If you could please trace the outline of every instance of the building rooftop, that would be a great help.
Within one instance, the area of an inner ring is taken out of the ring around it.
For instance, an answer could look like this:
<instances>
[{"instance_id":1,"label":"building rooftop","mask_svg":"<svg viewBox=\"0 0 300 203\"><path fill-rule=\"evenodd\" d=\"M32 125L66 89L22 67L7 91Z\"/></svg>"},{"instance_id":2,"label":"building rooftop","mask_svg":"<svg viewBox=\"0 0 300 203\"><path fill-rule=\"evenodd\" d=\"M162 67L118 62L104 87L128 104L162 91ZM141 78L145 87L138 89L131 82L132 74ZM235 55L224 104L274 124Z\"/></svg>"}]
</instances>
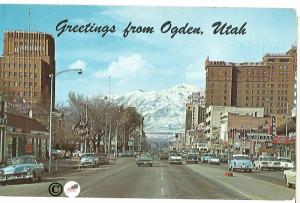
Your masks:
<instances>
[{"instance_id":1,"label":"building rooftop","mask_svg":"<svg viewBox=\"0 0 300 203\"><path fill-rule=\"evenodd\" d=\"M48 130L41 124L36 120L28 117L23 116L10 113L6 113L7 117L7 122L8 126L14 127L15 128L19 128L27 130L38 131L48 132Z\"/></svg>"}]
</instances>

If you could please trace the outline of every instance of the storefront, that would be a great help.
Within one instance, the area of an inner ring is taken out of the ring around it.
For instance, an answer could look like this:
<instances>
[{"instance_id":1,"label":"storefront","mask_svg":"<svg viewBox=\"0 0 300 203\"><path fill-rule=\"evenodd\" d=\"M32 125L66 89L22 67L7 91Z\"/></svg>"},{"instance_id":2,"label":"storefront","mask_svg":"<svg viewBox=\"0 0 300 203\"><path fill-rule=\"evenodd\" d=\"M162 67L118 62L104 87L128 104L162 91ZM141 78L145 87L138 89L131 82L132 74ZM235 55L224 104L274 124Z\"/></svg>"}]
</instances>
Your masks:
<instances>
[{"instance_id":1,"label":"storefront","mask_svg":"<svg viewBox=\"0 0 300 203\"><path fill-rule=\"evenodd\" d=\"M4 118L6 119L6 123L2 122L1 129L1 136L0 149L1 153L0 159L0 163L5 163L9 159L13 157L24 155L33 155L37 157L37 159L45 159L47 151L47 146L49 135L48 130L36 120L26 117L14 114L9 113L5 113Z\"/></svg>"}]
</instances>

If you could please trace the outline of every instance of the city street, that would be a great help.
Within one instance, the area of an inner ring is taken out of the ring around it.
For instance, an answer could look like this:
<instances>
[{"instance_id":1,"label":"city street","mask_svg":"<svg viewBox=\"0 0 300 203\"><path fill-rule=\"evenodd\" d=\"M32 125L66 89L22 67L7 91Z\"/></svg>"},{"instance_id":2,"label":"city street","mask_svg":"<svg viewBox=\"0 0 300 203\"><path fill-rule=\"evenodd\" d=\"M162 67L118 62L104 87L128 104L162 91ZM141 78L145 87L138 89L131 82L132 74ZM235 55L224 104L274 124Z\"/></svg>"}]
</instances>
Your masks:
<instances>
[{"instance_id":1,"label":"city street","mask_svg":"<svg viewBox=\"0 0 300 203\"><path fill-rule=\"evenodd\" d=\"M45 177L42 182L36 183L10 184L0 188L0 196L44 196L49 197L48 188L52 182L58 182L63 185L68 181L74 180L80 184L81 190L79 197L128 198L166 198L189 199L241 199L286 200L294 198L295 193L295 189L287 188L284 183L282 176L284 172L255 171L251 173L235 172L233 177L223 176L227 169L226 165L210 165L206 164L190 165L169 165L168 161L155 159L153 167L138 167L135 162L135 158L118 158L116 162L112 161L111 165L105 165L95 168L77 169L56 177Z\"/></svg>"}]
</instances>

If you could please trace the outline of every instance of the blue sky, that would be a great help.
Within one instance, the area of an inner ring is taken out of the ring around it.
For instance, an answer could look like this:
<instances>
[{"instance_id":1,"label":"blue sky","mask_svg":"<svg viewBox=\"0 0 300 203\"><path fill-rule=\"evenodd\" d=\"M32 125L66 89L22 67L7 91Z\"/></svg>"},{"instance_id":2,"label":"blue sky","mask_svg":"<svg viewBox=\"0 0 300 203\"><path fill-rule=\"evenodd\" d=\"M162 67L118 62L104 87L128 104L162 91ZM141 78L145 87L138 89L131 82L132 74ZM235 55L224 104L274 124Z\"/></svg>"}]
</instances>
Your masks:
<instances>
[{"instance_id":1,"label":"blue sky","mask_svg":"<svg viewBox=\"0 0 300 203\"><path fill-rule=\"evenodd\" d=\"M60 75L56 78L56 102L66 103L68 92L73 91L89 96L108 94L108 75L111 75L111 94L122 94L136 89L149 90L155 90L167 88L180 83L198 85L203 91L205 87L205 71L204 66L205 60L208 56L212 60L221 60L237 62L260 61L265 53L269 52L274 53L287 51L297 39L296 24L296 12L291 9L257 9L203 8L187 7L183 8L169 7L131 7L120 6L116 7L102 6L89 6L19 5L0 5L0 32L8 30L28 30L28 11L31 11L31 30L51 33L55 37L56 47L56 71L72 68L82 68L84 71L83 75L79 76L71 72ZM88 23L95 23L99 25L116 25L117 31L102 38L99 33L65 33L57 37L56 24L64 19L68 19L71 25L84 25ZM188 22L190 26L199 27L204 31L204 35L177 35L171 39L170 33L162 34L159 27L169 19L174 26L183 26ZM240 26L247 21L247 33L243 35L222 36L218 35L213 35L211 25L217 21L226 22L235 26ZM122 38L122 31L130 21L135 25L153 26L155 31L153 34L131 34L126 38ZM0 38L0 52L3 52L3 34Z\"/></svg>"}]
</instances>

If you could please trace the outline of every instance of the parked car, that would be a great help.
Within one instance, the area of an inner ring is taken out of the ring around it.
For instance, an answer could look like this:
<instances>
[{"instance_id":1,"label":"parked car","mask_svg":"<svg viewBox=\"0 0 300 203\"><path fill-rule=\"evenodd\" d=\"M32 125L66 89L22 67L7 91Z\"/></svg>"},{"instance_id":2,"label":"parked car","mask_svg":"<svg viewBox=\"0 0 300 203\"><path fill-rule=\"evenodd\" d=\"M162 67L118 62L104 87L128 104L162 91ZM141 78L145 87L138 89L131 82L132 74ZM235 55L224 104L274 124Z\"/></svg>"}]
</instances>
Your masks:
<instances>
[{"instance_id":1,"label":"parked car","mask_svg":"<svg viewBox=\"0 0 300 203\"><path fill-rule=\"evenodd\" d=\"M280 163L280 166L282 170L291 169L295 167L295 165L293 161L289 158L285 157L277 157L277 159Z\"/></svg>"},{"instance_id":2,"label":"parked car","mask_svg":"<svg viewBox=\"0 0 300 203\"><path fill-rule=\"evenodd\" d=\"M72 155L74 157L81 157L82 154L81 151L77 150L75 150Z\"/></svg>"},{"instance_id":3,"label":"parked car","mask_svg":"<svg viewBox=\"0 0 300 203\"><path fill-rule=\"evenodd\" d=\"M166 160L170 157L169 156L167 152L163 152L162 154L161 152L159 158L162 160Z\"/></svg>"},{"instance_id":4,"label":"parked car","mask_svg":"<svg viewBox=\"0 0 300 203\"><path fill-rule=\"evenodd\" d=\"M82 154L81 158L80 156L79 164L79 168L88 167L94 167L94 168L99 166L100 164L99 157L94 153L84 153L86 154Z\"/></svg>"},{"instance_id":5,"label":"parked car","mask_svg":"<svg viewBox=\"0 0 300 203\"><path fill-rule=\"evenodd\" d=\"M226 154L220 153L222 154L218 154L217 156L219 159L221 164L222 163L228 163L228 154Z\"/></svg>"},{"instance_id":6,"label":"parked car","mask_svg":"<svg viewBox=\"0 0 300 203\"><path fill-rule=\"evenodd\" d=\"M152 154L142 154L137 158L136 162L139 167L143 165L148 165L152 167L153 165L153 156L150 155Z\"/></svg>"},{"instance_id":7,"label":"parked car","mask_svg":"<svg viewBox=\"0 0 300 203\"><path fill-rule=\"evenodd\" d=\"M220 159L215 155L214 154L210 155L210 157L208 159L208 163L212 165L212 164L217 165L221 164L220 163Z\"/></svg>"},{"instance_id":8,"label":"parked car","mask_svg":"<svg viewBox=\"0 0 300 203\"><path fill-rule=\"evenodd\" d=\"M258 170L262 170L266 169L271 171L272 170L281 170L280 162L273 156L264 155L260 155L258 159L254 161L254 167Z\"/></svg>"},{"instance_id":9,"label":"parked car","mask_svg":"<svg viewBox=\"0 0 300 203\"><path fill-rule=\"evenodd\" d=\"M247 155L239 154L235 154L237 155L233 155L229 161L228 168L229 171L243 170L244 172L249 171L247 172L252 172L252 167L253 169L251 158Z\"/></svg>"},{"instance_id":10,"label":"parked car","mask_svg":"<svg viewBox=\"0 0 300 203\"><path fill-rule=\"evenodd\" d=\"M109 164L110 158L109 154L101 153L103 154L99 154L98 156L99 160L99 164Z\"/></svg>"},{"instance_id":11,"label":"parked car","mask_svg":"<svg viewBox=\"0 0 300 203\"><path fill-rule=\"evenodd\" d=\"M61 157L60 152L58 149L51 149L51 159L55 160L60 158Z\"/></svg>"},{"instance_id":12,"label":"parked car","mask_svg":"<svg viewBox=\"0 0 300 203\"><path fill-rule=\"evenodd\" d=\"M179 153L172 153L171 155L170 153L169 160L169 164L182 164L183 160L182 155Z\"/></svg>"},{"instance_id":13,"label":"parked car","mask_svg":"<svg viewBox=\"0 0 300 203\"><path fill-rule=\"evenodd\" d=\"M295 188L296 180L296 169L295 168L288 170L284 170L284 179L286 183L287 187L291 187L294 186Z\"/></svg>"},{"instance_id":14,"label":"parked car","mask_svg":"<svg viewBox=\"0 0 300 203\"><path fill-rule=\"evenodd\" d=\"M22 181L28 180L32 182L36 182L36 178L39 182L41 180L44 173L44 165L41 163L37 162L35 157L30 155L24 155L26 156L21 156L12 158L8 163L6 167L0 169L0 182L3 186L4 185L9 182Z\"/></svg>"},{"instance_id":15,"label":"parked car","mask_svg":"<svg viewBox=\"0 0 300 203\"><path fill-rule=\"evenodd\" d=\"M134 157L134 153L129 151L124 151L120 153L119 152L119 157Z\"/></svg>"},{"instance_id":16,"label":"parked car","mask_svg":"<svg viewBox=\"0 0 300 203\"><path fill-rule=\"evenodd\" d=\"M206 153L204 153L201 157L201 163L208 163L208 161L210 157L212 154Z\"/></svg>"},{"instance_id":17,"label":"parked car","mask_svg":"<svg viewBox=\"0 0 300 203\"><path fill-rule=\"evenodd\" d=\"M188 153L186 159L186 163L189 164L191 163L192 165L192 163L197 164L198 164L198 154L196 153Z\"/></svg>"}]
</instances>

